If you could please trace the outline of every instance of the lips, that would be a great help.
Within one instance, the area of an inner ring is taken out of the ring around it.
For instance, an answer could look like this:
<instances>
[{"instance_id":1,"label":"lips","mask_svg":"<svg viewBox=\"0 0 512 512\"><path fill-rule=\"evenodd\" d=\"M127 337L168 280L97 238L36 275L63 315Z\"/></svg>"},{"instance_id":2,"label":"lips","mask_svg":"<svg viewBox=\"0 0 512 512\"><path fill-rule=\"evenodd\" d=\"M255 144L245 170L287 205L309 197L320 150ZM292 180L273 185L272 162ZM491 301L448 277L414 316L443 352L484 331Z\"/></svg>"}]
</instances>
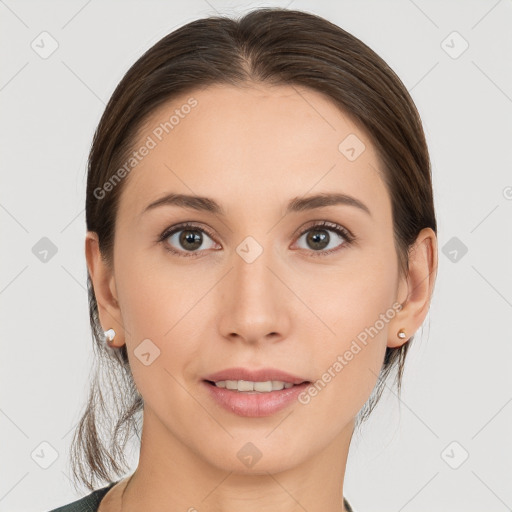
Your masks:
<instances>
[{"instance_id":1,"label":"lips","mask_svg":"<svg viewBox=\"0 0 512 512\"><path fill-rule=\"evenodd\" d=\"M270 416L296 404L299 402L299 397L306 389L310 384L306 383L291 385L288 389L274 390L267 392L241 392L219 387L206 380L202 382L202 388L206 391L207 395L215 404L231 414L241 417L254 418Z\"/></svg>"},{"instance_id":2,"label":"lips","mask_svg":"<svg viewBox=\"0 0 512 512\"><path fill-rule=\"evenodd\" d=\"M282 381L286 383L291 383L297 385L305 382L310 383L308 379L274 368L270 368L252 369L240 367L235 367L222 370L206 376L203 380L211 382L215 382L229 380L243 380L256 382L277 381Z\"/></svg>"}]
</instances>

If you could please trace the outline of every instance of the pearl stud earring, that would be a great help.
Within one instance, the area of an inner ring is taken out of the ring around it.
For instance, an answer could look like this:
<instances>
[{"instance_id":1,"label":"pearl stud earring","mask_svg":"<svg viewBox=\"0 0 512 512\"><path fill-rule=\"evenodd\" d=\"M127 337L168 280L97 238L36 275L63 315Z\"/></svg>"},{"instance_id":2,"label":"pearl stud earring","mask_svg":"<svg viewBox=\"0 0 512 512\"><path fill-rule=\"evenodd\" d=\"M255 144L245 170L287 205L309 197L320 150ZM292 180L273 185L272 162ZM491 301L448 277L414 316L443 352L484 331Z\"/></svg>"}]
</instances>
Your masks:
<instances>
[{"instance_id":1,"label":"pearl stud earring","mask_svg":"<svg viewBox=\"0 0 512 512\"><path fill-rule=\"evenodd\" d=\"M112 347L112 342L114 339L116 334L113 328L106 330L104 333L106 340L105 340L108 345Z\"/></svg>"}]
</instances>

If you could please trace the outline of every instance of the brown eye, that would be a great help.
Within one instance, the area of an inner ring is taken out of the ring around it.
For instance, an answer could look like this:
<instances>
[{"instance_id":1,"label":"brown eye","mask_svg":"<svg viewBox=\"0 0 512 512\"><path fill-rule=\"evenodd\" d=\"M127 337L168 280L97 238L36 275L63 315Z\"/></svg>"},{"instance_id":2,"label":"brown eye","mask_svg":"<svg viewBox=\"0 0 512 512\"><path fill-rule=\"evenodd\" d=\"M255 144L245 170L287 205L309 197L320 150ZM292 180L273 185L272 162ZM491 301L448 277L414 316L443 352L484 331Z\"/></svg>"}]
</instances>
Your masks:
<instances>
[{"instance_id":1,"label":"brown eye","mask_svg":"<svg viewBox=\"0 0 512 512\"><path fill-rule=\"evenodd\" d=\"M318 250L324 250L328 245L330 241L330 236L328 230L322 229L316 229L310 230L306 233L306 241L313 249Z\"/></svg>"},{"instance_id":2,"label":"brown eye","mask_svg":"<svg viewBox=\"0 0 512 512\"><path fill-rule=\"evenodd\" d=\"M305 235L305 243L307 247L300 247L304 249L310 250L317 255L327 255L340 249L351 242L353 238L346 229L336 224L327 222L323 222L312 226L302 232L299 239ZM335 233L333 235L329 233Z\"/></svg>"},{"instance_id":3,"label":"brown eye","mask_svg":"<svg viewBox=\"0 0 512 512\"><path fill-rule=\"evenodd\" d=\"M203 250L214 248L215 243L205 229L194 225L178 225L166 230L161 236L159 240L164 243L166 250L178 255L186 257L195 256ZM208 238L210 241L210 246L204 247L205 242Z\"/></svg>"},{"instance_id":4,"label":"brown eye","mask_svg":"<svg viewBox=\"0 0 512 512\"><path fill-rule=\"evenodd\" d=\"M177 233L181 233L178 238L178 241L181 246L187 250L195 250L201 247L203 237L201 232L197 230L182 230Z\"/></svg>"}]
</instances>

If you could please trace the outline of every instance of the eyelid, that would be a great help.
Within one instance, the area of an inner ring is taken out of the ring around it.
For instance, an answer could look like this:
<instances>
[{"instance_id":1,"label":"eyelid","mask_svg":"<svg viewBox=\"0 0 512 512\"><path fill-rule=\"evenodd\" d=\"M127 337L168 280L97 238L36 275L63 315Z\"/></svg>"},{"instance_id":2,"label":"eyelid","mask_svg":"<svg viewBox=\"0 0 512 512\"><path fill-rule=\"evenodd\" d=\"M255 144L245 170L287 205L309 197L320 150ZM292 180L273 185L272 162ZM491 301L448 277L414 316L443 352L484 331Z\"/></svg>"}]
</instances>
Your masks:
<instances>
[{"instance_id":1,"label":"eyelid","mask_svg":"<svg viewBox=\"0 0 512 512\"><path fill-rule=\"evenodd\" d=\"M165 238L178 231L188 229L193 230L193 229L205 232L209 237L216 241L216 237L211 230L203 225L197 224L193 222L184 222L170 227L168 233L169 233Z\"/></svg>"},{"instance_id":2,"label":"eyelid","mask_svg":"<svg viewBox=\"0 0 512 512\"><path fill-rule=\"evenodd\" d=\"M323 220L314 220L310 221L304 226L298 229L294 234L294 236L302 236L306 232L314 228L320 228L324 227L334 231L338 230L343 233L347 241L354 241L356 237L353 234L349 229L340 224L333 222L329 221Z\"/></svg>"}]
</instances>

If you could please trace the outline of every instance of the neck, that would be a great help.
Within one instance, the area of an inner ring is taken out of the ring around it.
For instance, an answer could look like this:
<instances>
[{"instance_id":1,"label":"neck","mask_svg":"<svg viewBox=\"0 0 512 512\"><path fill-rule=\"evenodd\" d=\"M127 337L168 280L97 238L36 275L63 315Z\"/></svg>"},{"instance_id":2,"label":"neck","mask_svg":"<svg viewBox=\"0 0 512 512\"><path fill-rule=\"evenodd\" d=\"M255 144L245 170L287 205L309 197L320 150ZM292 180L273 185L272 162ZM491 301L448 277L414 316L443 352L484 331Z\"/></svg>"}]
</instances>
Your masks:
<instances>
[{"instance_id":1,"label":"neck","mask_svg":"<svg viewBox=\"0 0 512 512\"><path fill-rule=\"evenodd\" d=\"M155 512L163 509L209 512L222 512L235 509L241 512L257 512L268 509L283 512L296 512L299 508L303 510L329 512L346 512L343 503L343 483L348 452L354 426L353 420L319 452L308 457L304 447L298 446L283 450L290 456L266 456L264 448L260 458L251 469L245 468L238 460L231 459L231 466L219 467L215 459L210 461L201 456L202 450L191 450L187 444L171 434L146 408L145 410L139 463L127 486L123 488L122 512L141 510ZM242 441L235 446L244 446L249 453L251 445ZM252 449L256 452L255 446L264 446L257 440Z\"/></svg>"}]
</instances>

